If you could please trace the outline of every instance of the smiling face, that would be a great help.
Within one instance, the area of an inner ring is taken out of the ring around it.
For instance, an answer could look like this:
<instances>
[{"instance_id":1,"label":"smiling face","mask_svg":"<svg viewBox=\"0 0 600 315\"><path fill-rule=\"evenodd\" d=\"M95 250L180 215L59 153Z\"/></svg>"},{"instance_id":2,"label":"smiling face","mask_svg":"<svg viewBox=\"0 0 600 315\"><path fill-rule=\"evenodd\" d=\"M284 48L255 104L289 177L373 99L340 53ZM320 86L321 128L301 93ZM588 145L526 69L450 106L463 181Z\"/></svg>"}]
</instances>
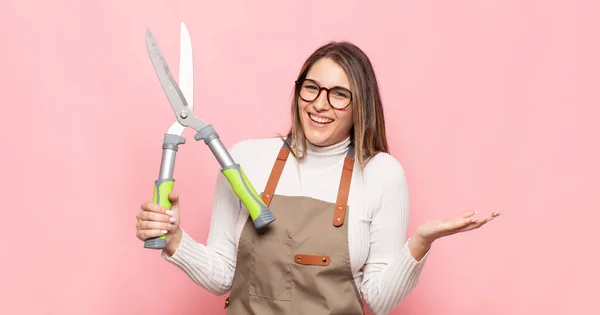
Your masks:
<instances>
[{"instance_id":1,"label":"smiling face","mask_svg":"<svg viewBox=\"0 0 600 315\"><path fill-rule=\"evenodd\" d=\"M309 142L317 146L326 146L338 143L350 136L355 150L355 157L362 169L374 155L380 152L389 152L387 141L383 109L376 76L368 56L357 46L349 42L330 42L318 48L305 60L298 74L294 90L295 95L291 103L291 125L288 133L284 140L288 145L291 153L298 159L302 159L306 153L301 149Z\"/></svg>"},{"instance_id":2,"label":"smiling face","mask_svg":"<svg viewBox=\"0 0 600 315\"><path fill-rule=\"evenodd\" d=\"M299 93L305 97L298 96L298 106L299 116L304 134L307 140L314 145L319 146L326 146L335 144L342 141L350 136L353 123L352 105L349 105L343 109L335 109L328 101L331 100L335 107L341 108L346 103L350 102L350 93L351 89L349 81L344 69L331 59L327 58L321 58L312 65L308 72ZM323 89L319 91L319 88L335 89L329 93L329 100L327 90ZM319 93L318 97L311 101L312 97L306 97Z\"/></svg>"}]
</instances>

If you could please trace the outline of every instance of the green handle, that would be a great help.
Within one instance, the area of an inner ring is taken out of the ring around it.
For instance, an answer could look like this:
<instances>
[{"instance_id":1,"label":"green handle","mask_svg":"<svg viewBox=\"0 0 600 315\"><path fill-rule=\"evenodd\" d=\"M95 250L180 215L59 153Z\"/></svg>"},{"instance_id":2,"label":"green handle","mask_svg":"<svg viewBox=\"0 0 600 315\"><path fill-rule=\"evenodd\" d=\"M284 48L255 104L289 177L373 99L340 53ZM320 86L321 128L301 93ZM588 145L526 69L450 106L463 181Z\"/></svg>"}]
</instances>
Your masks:
<instances>
[{"instance_id":1,"label":"green handle","mask_svg":"<svg viewBox=\"0 0 600 315\"><path fill-rule=\"evenodd\" d=\"M200 127L203 124L200 124L194 129L198 131L194 137L197 141L202 140L208 145L221 167L221 171L229 182L234 192L245 206L251 217L256 228L264 228L276 219L270 210L264 203L248 179L238 163L235 163L229 153L220 140L218 135L211 124Z\"/></svg>"},{"instance_id":2,"label":"green handle","mask_svg":"<svg viewBox=\"0 0 600 315\"><path fill-rule=\"evenodd\" d=\"M171 178L169 179L156 180L154 186L153 202L167 209L171 209L171 203L168 195L172 192L174 184L174 179ZM143 247L153 249L164 249L166 246L166 235L162 236L153 238L146 239Z\"/></svg>"},{"instance_id":3,"label":"green handle","mask_svg":"<svg viewBox=\"0 0 600 315\"><path fill-rule=\"evenodd\" d=\"M234 164L229 167L222 169L222 172L229 182L234 192L239 198L248 210L251 217L256 228L262 228L273 222L275 218L271 211L264 203L261 198L252 185L241 168L240 164Z\"/></svg>"}]
</instances>

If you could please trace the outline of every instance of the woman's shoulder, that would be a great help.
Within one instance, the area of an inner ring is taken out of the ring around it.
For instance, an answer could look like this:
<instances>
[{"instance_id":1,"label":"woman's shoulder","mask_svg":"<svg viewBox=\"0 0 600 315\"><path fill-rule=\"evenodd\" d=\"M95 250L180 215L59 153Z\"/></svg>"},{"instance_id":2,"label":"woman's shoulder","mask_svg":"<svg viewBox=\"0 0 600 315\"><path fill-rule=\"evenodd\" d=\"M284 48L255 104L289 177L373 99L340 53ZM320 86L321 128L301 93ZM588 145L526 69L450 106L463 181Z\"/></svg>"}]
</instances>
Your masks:
<instances>
[{"instance_id":1,"label":"woman's shoulder","mask_svg":"<svg viewBox=\"0 0 600 315\"><path fill-rule=\"evenodd\" d=\"M389 181L405 180L405 170L402 164L399 160L389 153L383 152L379 152L369 160L365 167L363 172L365 177L372 180L377 181L384 181L391 180Z\"/></svg>"},{"instance_id":2,"label":"woman's shoulder","mask_svg":"<svg viewBox=\"0 0 600 315\"><path fill-rule=\"evenodd\" d=\"M229 149L230 153L235 159L242 160L252 160L276 157L277 153L284 143L282 139L278 137L266 137L264 138L247 138L234 143Z\"/></svg>"}]
</instances>

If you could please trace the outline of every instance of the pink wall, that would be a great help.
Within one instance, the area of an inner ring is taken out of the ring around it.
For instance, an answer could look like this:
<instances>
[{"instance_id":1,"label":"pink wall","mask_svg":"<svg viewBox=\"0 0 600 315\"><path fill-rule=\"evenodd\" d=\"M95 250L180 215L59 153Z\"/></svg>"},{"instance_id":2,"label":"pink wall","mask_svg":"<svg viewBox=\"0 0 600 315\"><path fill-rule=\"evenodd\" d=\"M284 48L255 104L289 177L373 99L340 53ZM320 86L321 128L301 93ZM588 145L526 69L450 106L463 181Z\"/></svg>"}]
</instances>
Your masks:
<instances>
[{"instance_id":1,"label":"pink wall","mask_svg":"<svg viewBox=\"0 0 600 315\"><path fill-rule=\"evenodd\" d=\"M162 135L174 119L148 59L144 37L145 27L150 27L174 69L178 61L179 21L186 21L194 41L196 111L215 125L226 146L247 137L263 137L287 130L290 87L305 56L329 39L350 39L365 49L375 65L383 92L393 153L408 170L412 208L410 232L424 219L448 216L468 207L486 210L502 208L505 214L483 229L437 241L419 285L393 314L447 315L512 314L600 314L598 230L600 194L600 43L597 1L396 1L368 6L362 1L163 1L45 1L3 0L0 4L2 143L3 207L0 304L3 314L222 314L223 297L212 297L135 238L135 214L140 204L152 196L152 182L157 176ZM198 241L206 240L213 183L218 166L206 146L192 140L179 151L176 169L177 189L182 195L183 224ZM250 117L259 124L239 128Z\"/></svg>"}]
</instances>

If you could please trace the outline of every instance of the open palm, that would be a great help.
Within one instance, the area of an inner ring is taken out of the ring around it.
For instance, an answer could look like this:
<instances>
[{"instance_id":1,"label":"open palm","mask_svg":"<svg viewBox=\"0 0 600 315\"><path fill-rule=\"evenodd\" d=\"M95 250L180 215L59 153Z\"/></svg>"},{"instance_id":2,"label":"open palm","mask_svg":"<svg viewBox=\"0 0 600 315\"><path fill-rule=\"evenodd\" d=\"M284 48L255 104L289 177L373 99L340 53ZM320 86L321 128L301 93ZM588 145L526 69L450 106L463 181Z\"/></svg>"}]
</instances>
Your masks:
<instances>
[{"instance_id":1,"label":"open palm","mask_svg":"<svg viewBox=\"0 0 600 315\"><path fill-rule=\"evenodd\" d=\"M494 212L483 218L476 218L477 211L473 210L467 210L454 217L446 219L435 219L427 221L418 227L415 233L417 235L422 239L430 243L431 243L435 240L445 236L477 229L501 214L501 212L499 211Z\"/></svg>"}]
</instances>

